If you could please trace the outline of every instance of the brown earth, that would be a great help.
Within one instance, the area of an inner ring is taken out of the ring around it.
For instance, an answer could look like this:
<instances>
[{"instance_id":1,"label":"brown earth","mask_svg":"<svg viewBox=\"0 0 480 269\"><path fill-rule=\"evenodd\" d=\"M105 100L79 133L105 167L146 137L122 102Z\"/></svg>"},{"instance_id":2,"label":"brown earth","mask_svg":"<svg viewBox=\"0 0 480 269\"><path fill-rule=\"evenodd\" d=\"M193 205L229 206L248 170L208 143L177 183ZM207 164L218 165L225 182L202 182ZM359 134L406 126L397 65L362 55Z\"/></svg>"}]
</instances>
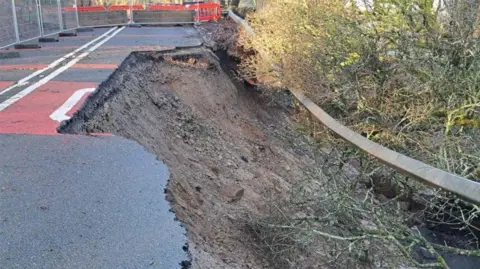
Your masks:
<instances>
[{"instance_id":1,"label":"brown earth","mask_svg":"<svg viewBox=\"0 0 480 269\"><path fill-rule=\"evenodd\" d=\"M239 81L230 78L227 74L232 74L227 66L220 66L219 61L210 51L201 48L165 53L133 53L86 103L73 119L61 128L61 132L78 133L110 132L136 141L158 155L168 166L171 174L167 195L178 218L186 226L189 243L189 249L193 257L192 268L271 268L259 253L253 238L245 227L245 214L261 215L264 211L266 202L274 195L280 194L286 196L294 183L303 178L304 171L314 166L315 162L309 140L295 130L295 123L291 120L289 108L279 105L273 98L266 99Z\"/></svg>"}]
</instances>

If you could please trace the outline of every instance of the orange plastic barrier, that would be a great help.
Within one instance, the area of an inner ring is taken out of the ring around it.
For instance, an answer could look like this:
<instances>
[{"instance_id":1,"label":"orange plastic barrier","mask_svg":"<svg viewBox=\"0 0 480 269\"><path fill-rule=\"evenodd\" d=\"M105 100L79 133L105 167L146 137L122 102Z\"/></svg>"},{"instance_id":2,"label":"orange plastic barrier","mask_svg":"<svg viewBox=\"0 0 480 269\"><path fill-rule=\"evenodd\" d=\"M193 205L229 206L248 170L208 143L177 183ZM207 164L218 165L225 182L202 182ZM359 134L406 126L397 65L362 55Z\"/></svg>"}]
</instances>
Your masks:
<instances>
[{"instance_id":1,"label":"orange plastic barrier","mask_svg":"<svg viewBox=\"0 0 480 269\"><path fill-rule=\"evenodd\" d=\"M207 21L220 19L221 17L222 10L220 5L215 3L210 3L206 4L199 4L198 19L200 21ZM197 21L197 16L195 18ZM198 5L193 5L196 6Z\"/></svg>"},{"instance_id":2,"label":"orange plastic barrier","mask_svg":"<svg viewBox=\"0 0 480 269\"><path fill-rule=\"evenodd\" d=\"M106 11L107 9L103 6L80 6L77 8L79 12L83 12L100 11Z\"/></svg>"},{"instance_id":3,"label":"orange plastic barrier","mask_svg":"<svg viewBox=\"0 0 480 269\"><path fill-rule=\"evenodd\" d=\"M150 5L148 8L149 11L154 10L189 10L188 5L187 6L179 5L161 4L152 4L154 5Z\"/></svg>"},{"instance_id":4,"label":"orange plastic barrier","mask_svg":"<svg viewBox=\"0 0 480 269\"><path fill-rule=\"evenodd\" d=\"M164 10L168 11L181 10L192 10L196 11L194 19L200 21L205 21L216 20L221 18L222 9L220 5L215 3L200 3L198 4L177 5L165 4L154 4L149 6L146 10ZM115 10L130 10L130 5L112 5L108 7L108 9L103 6L78 6L78 12L110 11ZM145 9L143 5L138 4L131 6L132 10L143 10ZM62 10L69 11L74 11L77 10L73 7L66 7Z\"/></svg>"},{"instance_id":5,"label":"orange plastic barrier","mask_svg":"<svg viewBox=\"0 0 480 269\"><path fill-rule=\"evenodd\" d=\"M150 5L147 10L193 10L197 11L195 16L195 20L203 21L216 20L220 18L222 10L220 5L215 3L201 3L197 4L177 5L170 5L158 4Z\"/></svg>"},{"instance_id":6,"label":"orange plastic barrier","mask_svg":"<svg viewBox=\"0 0 480 269\"><path fill-rule=\"evenodd\" d=\"M76 8L74 7L63 7L62 10L63 11L71 12L76 11Z\"/></svg>"},{"instance_id":7,"label":"orange plastic barrier","mask_svg":"<svg viewBox=\"0 0 480 269\"><path fill-rule=\"evenodd\" d=\"M109 11L114 10L130 10L130 5L110 5L108 9ZM144 10L144 6L139 4L135 5L132 5L131 8L133 10Z\"/></svg>"}]
</instances>

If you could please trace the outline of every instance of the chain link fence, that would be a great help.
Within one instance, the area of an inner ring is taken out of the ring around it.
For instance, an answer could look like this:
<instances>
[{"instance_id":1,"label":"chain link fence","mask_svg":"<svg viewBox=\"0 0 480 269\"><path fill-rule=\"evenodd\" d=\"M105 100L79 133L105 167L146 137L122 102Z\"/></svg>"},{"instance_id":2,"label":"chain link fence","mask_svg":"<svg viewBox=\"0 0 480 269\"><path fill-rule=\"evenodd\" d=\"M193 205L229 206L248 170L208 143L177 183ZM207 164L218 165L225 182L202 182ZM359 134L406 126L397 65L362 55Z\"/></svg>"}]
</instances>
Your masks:
<instances>
[{"instance_id":1,"label":"chain link fence","mask_svg":"<svg viewBox=\"0 0 480 269\"><path fill-rule=\"evenodd\" d=\"M83 27L100 26L109 26L125 24L129 22L128 15L130 8L130 1L123 1L123 2L115 0L103 0L99 1L85 0L79 0L78 5L79 3L78 12L79 26Z\"/></svg>"},{"instance_id":2,"label":"chain link fence","mask_svg":"<svg viewBox=\"0 0 480 269\"><path fill-rule=\"evenodd\" d=\"M131 24L180 24L197 23L212 20L218 20L221 16L221 5L205 0L0 0L0 48L46 36L81 27L89 27L112 26Z\"/></svg>"}]
</instances>

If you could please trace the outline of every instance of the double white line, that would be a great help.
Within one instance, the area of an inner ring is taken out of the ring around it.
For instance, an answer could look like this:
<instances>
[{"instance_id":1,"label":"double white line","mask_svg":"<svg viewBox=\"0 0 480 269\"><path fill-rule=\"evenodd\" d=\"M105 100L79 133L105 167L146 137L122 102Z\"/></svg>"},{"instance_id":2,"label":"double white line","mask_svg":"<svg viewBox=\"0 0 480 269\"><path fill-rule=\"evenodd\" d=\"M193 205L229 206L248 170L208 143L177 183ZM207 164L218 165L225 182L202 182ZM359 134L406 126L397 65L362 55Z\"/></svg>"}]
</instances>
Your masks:
<instances>
[{"instance_id":1,"label":"double white line","mask_svg":"<svg viewBox=\"0 0 480 269\"><path fill-rule=\"evenodd\" d=\"M52 72L40 80L11 97L0 104L0 111L2 111L22 98L48 82L87 56L116 35L126 27L117 28L114 27L105 33L68 54L53 62L43 69L39 70L20 80L14 85L0 92L1 95L17 87L27 84L33 78L49 70L54 69L62 63L83 50L88 48L86 51L73 58L73 59Z\"/></svg>"}]
</instances>

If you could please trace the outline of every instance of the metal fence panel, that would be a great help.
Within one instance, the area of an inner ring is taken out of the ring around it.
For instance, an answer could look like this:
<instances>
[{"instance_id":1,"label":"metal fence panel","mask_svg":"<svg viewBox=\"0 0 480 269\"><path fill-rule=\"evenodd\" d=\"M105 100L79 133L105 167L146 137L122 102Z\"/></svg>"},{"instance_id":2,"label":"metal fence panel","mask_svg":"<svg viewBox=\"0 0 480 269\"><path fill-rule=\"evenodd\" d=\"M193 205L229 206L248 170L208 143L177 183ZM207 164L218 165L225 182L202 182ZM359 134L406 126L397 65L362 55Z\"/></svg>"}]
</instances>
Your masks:
<instances>
[{"instance_id":1,"label":"metal fence panel","mask_svg":"<svg viewBox=\"0 0 480 269\"><path fill-rule=\"evenodd\" d=\"M77 12L77 8L76 1L74 0L60 0L62 19L62 24L63 30L72 30L78 27Z\"/></svg>"},{"instance_id":2,"label":"metal fence panel","mask_svg":"<svg viewBox=\"0 0 480 269\"><path fill-rule=\"evenodd\" d=\"M101 26L118 25L127 24L129 20L128 14L129 14L130 5L115 5L115 0L96 1L88 0L79 0L78 3L78 12L79 26L83 27L96 26Z\"/></svg>"},{"instance_id":3,"label":"metal fence panel","mask_svg":"<svg viewBox=\"0 0 480 269\"><path fill-rule=\"evenodd\" d=\"M7 47L11 45L67 30L71 30L81 27L88 27L122 25L131 23L150 24L179 24L199 22L219 19L221 14L221 5L205 2L209 0L126 0L122 1L116 0L0 0L0 48Z\"/></svg>"},{"instance_id":4,"label":"metal fence panel","mask_svg":"<svg viewBox=\"0 0 480 269\"><path fill-rule=\"evenodd\" d=\"M39 0L40 7L41 13L41 20L43 35L48 35L57 33L61 31L62 27L60 23L59 4L58 0Z\"/></svg>"},{"instance_id":5,"label":"metal fence panel","mask_svg":"<svg viewBox=\"0 0 480 269\"><path fill-rule=\"evenodd\" d=\"M199 20L197 15L198 11L197 7L200 1L187 2L182 0L147 0L145 2L144 9L136 9L132 8L132 19L134 23L147 24L159 24L182 23L193 23Z\"/></svg>"},{"instance_id":6,"label":"metal fence panel","mask_svg":"<svg viewBox=\"0 0 480 269\"><path fill-rule=\"evenodd\" d=\"M158 24L179 23L195 23L195 10L172 10L174 11L166 10L133 10L133 19L135 23L144 24Z\"/></svg>"},{"instance_id":7,"label":"metal fence panel","mask_svg":"<svg viewBox=\"0 0 480 269\"><path fill-rule=\"evenodd\" d=\"M40 15L38 6L35 0L15 0L15 9L17 21L19 37L20 41L26 41L32 39L37 38L41 36L40 20Z\"/></svg>"},{"instance_id":8,"label":"metal fence panel","mask_svg":"<svg viewBox=\"0 0 480 269\"><path fill-rule=\"evenodd\" d=\"M7 0L6 2L0 5L0 48L11 45L17 42L15 22L14 15L14 10L13 1Z\"/></svg>"}]
</instances>

